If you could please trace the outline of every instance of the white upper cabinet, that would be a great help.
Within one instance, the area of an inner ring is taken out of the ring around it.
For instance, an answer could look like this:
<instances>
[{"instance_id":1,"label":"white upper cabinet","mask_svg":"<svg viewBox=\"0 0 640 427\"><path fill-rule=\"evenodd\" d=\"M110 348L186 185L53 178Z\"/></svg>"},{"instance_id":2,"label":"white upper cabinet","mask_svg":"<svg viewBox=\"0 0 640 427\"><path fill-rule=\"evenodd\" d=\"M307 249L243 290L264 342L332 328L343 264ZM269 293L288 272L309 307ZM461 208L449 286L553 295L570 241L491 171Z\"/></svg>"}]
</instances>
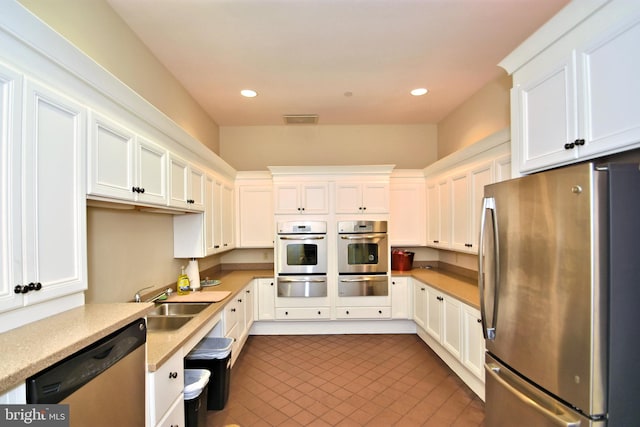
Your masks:
<instances>
[{"instance_id":1,"label":"white upper cabinet","mask_svg":"<svg viewBox=\"0 0 640 427\"><path fill-rule=\"evenodd\" d=\"M529 173L622 151L640 146L640 86L636 83L640 71L640 2L612 0L594 11L576 2L567 6L573 13L558 14L547 27L535 34L500 64L513 74L512 107L512 131L514 162L514 174ZM556 33L557 37L547 40L550 34Z\"/></svg>"},{"instance_id":2,"label":"white upper cabinet","mask_svg":"<svg viewBox=\"0 0 640 427\"><path fill-rule=\"evenodd\" d=\"M2 322L0 332L72 308L66 302L44 305L39 304L74 294L76 303L83 304L82 292L87 287L86 270L86 211L85 158L87 114L84 106L36 82L26 79L23 122L24 136L12 135L7 126L15 124L20 111L12 109L20 102L11 98L9 91L16 88L6 85L19 83L4 81L4 94L2 130L3 136L11 136L2 149L3 168L1 176L6 177L8 173L19 179L6 188L13 203L18 203L23 209L18 217L17 205L12 208L3 205L3 233L11 236L13 241L10 247L3 246L3 276L9 272L11 281L3 281L0 297L0 312L24 306L33 308L21 316L11 316ZM6 171L8 156L20 161L19 175L10 168ZM0 83L4 79L0 69Z\"/></svg>"},{"instance_id":3,"label":"white upper cabinet","mask_svg":"<svg viewBox=\"0 0 640 427\"><path fill-rule=\"evenodd\" d=\"M301 182L295 180L284 182L279 182L274 185L275 208L274 210L276 214L329 214L329 187L327 182Z\"/></svg>"},{"instance_id":4,"label":"white upper cabinet","mask_svg":"<svg viewBox=\"0 0 640 427\"><path fill-rule=\"evenodd\" d=\"M274 244L274 231L273 186L270 176L258 178L250 178L242 179L239 174L236 178L236 202L237 247L246 248L272 248Z\"/></svg>"},{"instance_id":5,"label":"white upper cabinet","mask_svg":"<svg viewBox=\"0 0 640 427\"><path fill-rule=\"evenodd\" d=\"M436 179L427 181L427 245L442 248L449 248L451 235L451 182L450 177L445 175Z\"/></svg>"},{"instance_id":6,"label":"white upper cabinet","mask_svg":"<svg viewBox=\"0 0 640 427\"><path fill-rule=\"evenodd\" d=\"M93 111L90 115L90 123L88 179L88 194L98 196L159 205L167 205L167 151L160 146L135 134L113 121Z\"/></svg>"},{"instance_id":7,"label":"white upper cabinet","mask_svg":"<svg viewBox=\"0 0 640 427\"><path fill-rule=\"evenodd\" d=\"M418 174L414 173L400 176L394 171L390 183L390 206L389 237L391 246L426 246L426 187L423 170L418 170Z\"/></svg>"},{"instance_id":8,"label":"white upper cabinet","mask_svg":"<svg viewBox=\"0 0 640 427\"><path fill-rule=\"evenodd\" d=\"M388 182L368 182L336 182L336 196L335 213L340 214L385 214L389 212L389 186Z\"/></svg>"},{"instance_id":9,"label":"white upper cabinet","mask_svg":"<svg viewBox=\"0 0 640 427\"><path fill-rule=\"evenodd\" d=\"M484 186L494 182L494 161L487 161L468 168L464 168L455 173L451 177L452 194L451 199L451 213L452 223L451 248L458 251L476 253L478 249L478 238L481 209L484 192Z\"/></svg>"}]
</instances>

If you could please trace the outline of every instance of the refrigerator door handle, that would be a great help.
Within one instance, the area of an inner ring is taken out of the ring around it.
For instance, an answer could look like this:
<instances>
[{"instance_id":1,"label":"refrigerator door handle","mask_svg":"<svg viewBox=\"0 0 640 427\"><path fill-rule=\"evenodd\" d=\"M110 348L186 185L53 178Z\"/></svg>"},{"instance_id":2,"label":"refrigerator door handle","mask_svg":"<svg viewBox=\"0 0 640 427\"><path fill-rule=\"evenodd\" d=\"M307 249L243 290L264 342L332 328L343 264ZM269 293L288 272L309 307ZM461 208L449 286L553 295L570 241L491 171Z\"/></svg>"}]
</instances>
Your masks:
<instances>
[{"instance_id":1,"label":"refrigerator door handle","mask_svg":"<svg viewBox=\"0 0 640 427\"><path fill-rule=\"evenodd\" d=\"M483 335L486 340L494 340L496 331L495 327L497 318L497 301L499 278L499 269L498 226L496 216L496 210L495 199L491 197L484 197L483 202L479 240L478 263L478 284L480 296L480 307ZM487 212L491 210L492 234L494 252L490 259L493 264L494 275L493 292L494 297L493 306L493 312L491 322L491 326L488 325L486 314L485 295L485 276L484 272L485 254L485 236L487 221Z\"/></svg>"},{"instance_id":2,"label":"refrigerator door handle","mask_svg":"<svg viewBox=\"0 0 640 427\"><path fill-rule=\"evenodd\" d=\"M506 395L499 394L505 399L514 399L510 404L528 408L529 415L536 420L535 424L542 423L549 426L568 427L578 427L582 425L579 415L564 406L550 396L548 396L498 364L487 361L485 365L485 369L487 376L487 382L494 382L490 386L496 385L496 387L503 389ZM533 421L531 419L526 422L523 420L511 419L515 425L521 424L530 425ZM507 418L511 415L506 414Z\"/></svg>"}]
</instances>

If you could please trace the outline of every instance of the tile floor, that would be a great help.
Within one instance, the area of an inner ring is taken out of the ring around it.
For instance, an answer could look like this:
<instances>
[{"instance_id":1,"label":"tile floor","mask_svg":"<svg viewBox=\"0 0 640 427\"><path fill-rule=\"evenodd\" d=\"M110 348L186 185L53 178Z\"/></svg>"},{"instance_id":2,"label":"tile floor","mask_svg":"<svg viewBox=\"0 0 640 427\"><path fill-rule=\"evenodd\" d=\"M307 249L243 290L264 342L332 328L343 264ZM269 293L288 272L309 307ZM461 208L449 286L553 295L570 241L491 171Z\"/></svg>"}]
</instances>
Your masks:
<instances>
[{"instance_id":1,"label":"tile floor","mask_svg":"<svg viewBox=\"0 0 640 427\"><path fill-rule=\"evenodd\" d=\"M305 336L250 336L233 368L229 400L224 410L208 412L208 427L221 427L235 424L242 427L276 426L280 427L291 426L484 426L484 404L429 348L418 336L409 335L327 335Z\"/></svg>"}]
</instances>

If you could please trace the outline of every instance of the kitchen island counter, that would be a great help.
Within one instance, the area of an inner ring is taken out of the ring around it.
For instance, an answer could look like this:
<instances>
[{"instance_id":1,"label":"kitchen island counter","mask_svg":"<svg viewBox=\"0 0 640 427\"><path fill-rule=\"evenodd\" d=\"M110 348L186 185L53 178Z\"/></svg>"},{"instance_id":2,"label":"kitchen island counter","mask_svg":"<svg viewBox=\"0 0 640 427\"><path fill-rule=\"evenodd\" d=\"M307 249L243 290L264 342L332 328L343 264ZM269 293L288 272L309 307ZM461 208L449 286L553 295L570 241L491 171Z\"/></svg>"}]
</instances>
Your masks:
<instances>
[{"instance_id":1,"label":"kitchen island counter","mask_svg":"<svg viewBox=\"0 0 640 427\"><path fill-rule=\"evenodd\" d=\"M112 303L110 304L88 304L23 326L0 334L0 346L3 350L0 356L0 395L17 386L31 376L71 355L76 352L144 316L155 307L152 303Z\"/></svg>"}]
</instances>

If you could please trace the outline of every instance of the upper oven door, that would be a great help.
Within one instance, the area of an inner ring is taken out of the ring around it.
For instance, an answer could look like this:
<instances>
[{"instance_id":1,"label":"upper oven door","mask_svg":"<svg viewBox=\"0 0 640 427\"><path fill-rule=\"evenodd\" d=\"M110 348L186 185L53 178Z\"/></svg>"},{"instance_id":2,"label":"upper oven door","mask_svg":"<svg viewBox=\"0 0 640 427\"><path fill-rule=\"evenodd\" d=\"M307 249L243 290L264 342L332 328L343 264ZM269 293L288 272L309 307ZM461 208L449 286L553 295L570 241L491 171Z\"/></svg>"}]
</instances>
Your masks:
<instances>
[{"instance_id":1,"label":"upper oven door","mask_svg":"<svg viewBox=\"0 0 640 427\"><path fill-rule=\"evenodd\" d=\"M313 234L295 235L277 235L277 274L326 274L327 270L327 238L326 234Z\"/></svg>"},{"instance_id":2,"label":"upper oven door","mask_svg":"<svg viewBox=\"0 0 640 427\"><path fill-rule=\"evenodd\" d=\"M365 233L363 234L340 234L338 240L338 269L340 274L357 273L379 273L383 274L388 272L388 238L386 233Z\"/></svg>"}]
</instances>

